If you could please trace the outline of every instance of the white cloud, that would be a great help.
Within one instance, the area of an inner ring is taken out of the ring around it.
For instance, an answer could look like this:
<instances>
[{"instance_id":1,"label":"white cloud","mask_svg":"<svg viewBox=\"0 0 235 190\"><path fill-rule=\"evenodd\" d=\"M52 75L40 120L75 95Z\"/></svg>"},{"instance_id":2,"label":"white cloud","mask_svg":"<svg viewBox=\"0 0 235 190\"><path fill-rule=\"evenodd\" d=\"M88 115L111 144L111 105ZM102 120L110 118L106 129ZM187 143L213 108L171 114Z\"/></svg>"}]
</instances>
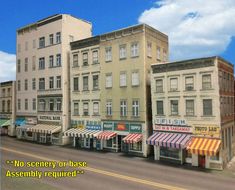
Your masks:
<instances>
[{"instance_id":1,"label":"white cloud","mask_svg":"<svg viewBox=\"0 0 235 190\"><path fill-rule=\"evenodd\" d=\"M16 56L13 54L5 53L7 52L0 51L0 82L2 82L10 80L15 80L15 78L16 72L15 74L16 68Z\"/></svg>"},{"instance_id":2,"label":"white cloud","mask_svg":"<svg viewBox=\"0 0 235 190\"><path fill-rule=\"evenodd\" d=\"M165 33L169 36L170 54L171 60L175 60L207 56L216 55L220 54L225 51L231 40L232 36L235 36L235 0L164 0L160 0L155 3L154 7L144 11L139 18L139 23L146 23Z\"/></svg>"}]
</instances>

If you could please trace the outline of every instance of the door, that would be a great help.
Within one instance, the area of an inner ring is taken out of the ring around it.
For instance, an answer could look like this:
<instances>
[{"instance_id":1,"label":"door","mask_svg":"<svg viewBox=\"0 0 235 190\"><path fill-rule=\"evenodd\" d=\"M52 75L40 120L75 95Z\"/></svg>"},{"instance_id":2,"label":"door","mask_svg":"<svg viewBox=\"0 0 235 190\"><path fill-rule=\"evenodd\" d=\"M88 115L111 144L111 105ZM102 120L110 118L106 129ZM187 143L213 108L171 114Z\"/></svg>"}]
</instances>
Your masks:
<instances>
[{"instance_id":1,"label":"door","mask_svg":"<svg viewBox=\"0 0 235 190\"><path fill-rule=\"evenodd\" d=\"M205 155L198 155L198 161L199 167L204 168L205 168Z\"/></svg>"},{"instance_id":2,"label":"door","mask_svg":"<svg viewBox=\"0 0 235 190\"><path fill-rule=\"evenodd\" d=\"M128 152L129 144L128 144L123 141L121 141L121 151L124 152Z\"/></svg>"}]
</instances>

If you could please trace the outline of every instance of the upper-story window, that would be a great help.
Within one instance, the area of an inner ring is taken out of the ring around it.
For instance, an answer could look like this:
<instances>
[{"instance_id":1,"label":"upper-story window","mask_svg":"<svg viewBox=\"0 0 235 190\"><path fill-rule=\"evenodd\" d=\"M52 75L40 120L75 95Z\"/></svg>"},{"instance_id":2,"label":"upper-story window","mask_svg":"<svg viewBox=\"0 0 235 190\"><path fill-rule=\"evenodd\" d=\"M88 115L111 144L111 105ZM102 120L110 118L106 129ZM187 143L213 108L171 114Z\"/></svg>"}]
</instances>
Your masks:
<instances>
[{"instance_id":1,"label":"upper-story window","mask_svg":"<svg viewBox=\"0 0 235 190\"><path fill-rule=\"evenodd\" d=\"M132 103L132 116L137 117L139 116L139 101L137 100L133 100Z\"/></svg>"},{"instance_id":2,"label":"upper-story window","mask_svg":"<svg viewBox=\"0 0 235 190\"><path fill-rule=\"evenodd\" d=\"M33 78L32 81L32 90L36 90L36 78Z\"/></svg>"},{"instance_id":3,"label":"upper-story window","mask_svg":"<svg viewBox=\"0 0 235 190\"><path fill-rule=\"evenodd\" d=\"M57 54L56 57L56 66L61 66L61 54Z\"/></svg>"},{"instance_id":4,"label":"upper-story window","mask_svg":"<svg viewBox=\"0 0 235 190\"><path fill-rule=\"evenodd\" d=\"M27 91L28 89L28 81L29 80L25 79L25 83L24 88L25 86L24 90Z\"/></svg>"},{"instance_id":5,"label":"upper-story window","mask_svg":"<svg viewBox=\"0 0 235 190\"><path fill-rule=\"evenodd\" d=\"M156 101L156 106L157 110L156 108L157 111L157 115L164 115L164 110L163 101L161 100L162 101L158 100L160 101Z\"/></svg>"},{"instance_id":6,"label":"upper-story window","mask_svg":"<svg viewBox=\"0 0 235 190\"><path fill-rule=\"evenodd\" d=\"M149 42L147 44L147 55L148 57L152 57L152 44L153 43Z\"/></svg>"},{"instance_id":7,"label":"upper-story window","mask_svg":"<svg viewBox=\"0 0 235 190\"><path fill-rule=\"evenodd\" d=\"M51 34L49 36L49 44L52 45L54 44L54 36L55 35Z\"/></svg>"},{"instance_id":8,"label":"upper-story window","mask_svg":"<svg viewBox=\"0 0 235 190\"><path fill-rule=\"evenodd\" d=\"M167 52L164 48L163 50L163 61L166 62L167 60Z\"/></svg>"},{"instance_id":9,"label":"upper-story window","mask_svg":"<svg viewBox=\"0 0 235 190\"><path fill-rule=\"evenodd\" d=\"M8 96L11 96L11 89L9 88L7 89L8 93Z\"/></svg>"},{"instance_id":10,"label":"upper-story window","mask_svg":"<svg viewBox=\"0 0 235 190\"><path fill-rule=\"evenodd\" d=\"M171 111L171 115L178 115L179 114L178 109L178 100L172 100L170 101Z\"/></svg>"},{"instance_id":11,"label":"upper-story window","mask_svg":"<svg viewBox=\"0 0 235 190\"><path fill-rule=\"evenodd\" d=\"M161 60L161 49L158 45L157 48L157 60Z\"/></svg>"},{"instance_id":12,"label":"upper-story window","mask_svg":"<svg viewBox=\"0 0 235 190\"><path fill-rule=\"evenodd\" d=\"M54 77L49 77L49 88L52 89L54 88Z\"/></svg>"},{"instance_id":13,"label":"upper-story window","mask_svg":"<svg viewBox=\"0 0 235 190\"><path fill-rule=\"evenodd\" d=\"M39 102L39 111L45 111L46 109L46 101L44 99L40 99Z\"/></svg>"},{"instance_id":14,"label":"upper-story window","mask_svg":"<svg viewBox=\"0 0 235 190\"><path fill-rule=\"evenodd\" d=\"M188 76L190 77L185 77L185 90L188 91L194 90L194 80L193 76Z\"/></svg>"},{"instance_id":15,"label":"upper-story window","mask_svg":"<svg viewBox=\"0 0 235 190\"><path fill-rule=\"evenodd\" d=\"M124 44L125 45L120 45L119 50L119 58L121 59L125 59L127 56L126 45Z\"/></svg>"},{"instance_id":16,"label":"upper-story window","mask_svg":"<svg viewBox=\"0 0 235 190\"><path fill-rule=\"evenodd\" d=\"M92 58L93 64L95 64L99 63L98 50L94 50L92 53Z\"/></svg>"},{"instance_id":17,"label":"upper-story window","mask_svg":"<svg viewBox=\"0 0 235 190\"><path fill-rule=\"evenodd\" d=\"M132 71L132 86L138 86L140 84L139 73L138 71L134 71L133 73Z\"/></svg>"},{"instance_id":18,"label":"upper-story window","mask_svg":"<svg viewBox=\"0 0 235 190\"><path fill-rule=\"evenodd\" d=\"M83 66L88 66L88 52L85 52L82 54L83 58L82 56L83 60Z\"/></svg>"},{"instance_id":19,"label":"upper-story window","mask_svg":"<svg viewBox=\"0 0 235 190\"><path fill-rule=\"evenodd\" d=\"M176 78L171 78L170 81L170 91L177 91L178 89L178 79Z\"/></svg>"},{"instance_id":20,"label":"upper-story window","mask_svg":"<svg viewBox=\"0 0 235 190\"><path fill-rule=\"evenodd\" d=\"M18 85L17 90L20 91L21 89L21 82L22 81L18 80L18 83L17 87Z\"/></svg>"},{"instance_id":21,"label":"upper-story window","mask_svg":"<svg viewBox=\"0 0 235 190\"><path fill-rule=\"evenodd\" d=\"M61 76L56 76L56 87L57 89L61 89Z\"/></svg>"},{"instance_id":22,"label":"upper-story window","mask_svg":"<svg viewBox=\"0 0 235 190\"><path fill-rule=\"evenodd\" d=\"M112 48L110 47L106 47L105 50L105 61L107 62L108 61L112 61Z\"/></svg>"},{"instance_id":23,"label":"upper-story window","mask_svg":"<svg viewBox=\"0 0 235 190\"><path fill-rule=\"evenodd\" d=\"M78 54L73 54L73 67L78 67L79 65L78 58Z\"/></svg>"},{"instance_id":24,"label":"upper-story window","mask_svg":"<svg viewBox=\"0 0 235 190\"><path fill-rule=\"evenodd\" d=\"M189 116L194 116L194 100L186 100L186 115Z\"/></svg>"},{"instance_id":25,"label":"upper-story window","mask_svg":"<svg viewBox=\"0 0 235 190\"><path fill-rule=\"evenodd\" d=\"M85 91L89 90L89 85L88 76L83 76L83 91Z\"/></svg>"},{"instance_id":26,"label":"upper-story window","mask_svg":"<svg viewBox=\"0 0 235 190\"><path fill-rule=\"evenodd\" d=\"M156 82L156 92L161 93L159 92L163 92L163 79L157 79Z\"/></svg>"},{"instance_id":27,"label":"upper-story window","mask_svg":"<svg viewBox=\"0 0 235 190\"><path fill-rule=\"evenodd\" d=\"M204 99L203 102L203 116L212 116L212 99Z\"/></svg>"},{"instance_id":28,"label":"upper-story window","mask_svg":"<svg viewBox=\"0 0 235 190\"><path fill-rule=\"evenodd\" d=\"M120 105L120 116L124 117L127 116L127 101L125 100L121 100Z\"/></svg>"},{"instance_id":29,"label":"upper-story window","mask_svg":"<svg viewBox=\"0 0 235 190\"><path fill-rule=\"evenodd\" d=\"M36 47L36 40L34 38L33 43L33 49L37 48Z\"/></svg>"},{"instance_id":30,"label":"upper-story window","mask_svg":"<svg viewBox=\"0 0 235 190\"><path fill-rule=\"evenodd\" d=\"M73 42L74 40L74 36L73 35L69 35L69 42Z\"/></svg>"},{"instance_id":31,"label":"upper-story window","mask_svg":"<svg viewBox=\"0 0 235 190\"><path fill-rule=\"evenodd\" d=\"M28 70L28 58L25 58L25 72L29 71Z\"/></svg>"},{"instance_id":32,"label":"upper-story window","mask_svg":"<svg viewBox=\"0 0 235 190\"><path fill-rule=\"evenodd\" d=\"M44 48L45 46L45 37L41 37L40 39L39 37L39 48Z\"/></svg>"},{"instance_id":33,"label":"upper-story window","mask_svg":"<svg viewBox=\"0 0 235 190\"><path fill-rule=\"evenodd\" d=\"M112 116L112 101L111 100L107 100L106 105L106 115L108 116Z\"/></svg>"},{"instance_id":34,"label":"upper-story window","mask_svg":"<svg viewBox=\"0 0 235 190\"><path fill-rule=\"evenodd\" d=\"M25 51L28 51L28 42L26 40L25 45Z\"/></svg>"},{"instance_id":35,"label":"upper-story window","mask_svg":"<svg viewBox=\"0 0 235 190\"><path fill-rule=\"evenodd\" d=\"M18 54L19 53L21 52L21 44L18 44L17 47Z\"/></svg>"},{"instance_id":36,"label":"upper-story window","mask_svg":"<svg viewBox=\"0 0 235 190\"><path fill-rule=\"evenodd\" d=\"M45 69L45 58L43 57L41 58L39 58L39 70Z\"/></svg>"},{"instance_id":37,"label":"upper-story window","mask_svg":"<svg viewBox=\"0 0 235 190\"><path fill-rule=\"evenodd\" d=\"M88 102L84 102L83 105L83 114L84 116L88 116L89 114L89 103Z\"/></svg>"},{"instance_id":38,"label":"upper-story window","mask_svg":"<svg viewBox=\"0 0 235 190\"><path fill-rule=\"evenodd\" d=\"M61 43L61 32L57 32L56 35L56 43Z\"/></svg>"},{"instance_id":39,"label":"upper-story window","mask_svg":"<svg viewBox=\"0 0 235 190\"><path fill-rule=\"evenodd\" d=\"M20 73L21 71L21 60L19 58L17 61L17 72Z\"/></svg>"},{"instance_id":40,"label":"upper-story window","mask_svg":"<svg viewBox=\"0 0 235 190\"><path fill-rule=\"evenodd\" d=\"M39 90L45 90L45 78L39 78Z\"/></svg>"},{"instance_id":41,"label":"upper-story window","mask_svg":"<svg viewBox=\"0 0 235 190\"><path fill-rule=\"evenodd\" d=\"M98 116L99 114L99 102L93 102L93 114L94 116Z\"/></svg>"},{"instance_id":42,"label":"upper-story window","mask_svg":"<svg viewBox=\"0 0 235 190\"><path fill-rule=\"evenodd\" d=\"M32 59L32 71L35 71L36 69L36 56L33 56Z\"/></svg>"},{"instance_id":43,"label":"upper-story window","mask_svg":"<svg viewBox=\"0 0 235 190\"><path fill-rule=\"evenodd\" d=\"M106 74L106 88L112 88L112 74L110 73L111 74Z\"/></svg>"},{"instance_id":44,"label":"upper-story window","mask_svg":"<svg viewBox=\"0 0 235 190\"><path fill-rule=\"evenodd\" d=\"M135 43L132 43L131 46L131 57L135 57L139 56L139 45L136 41Z\"/></svg>"},{"instance_id":45,"label":"upper-story window","mask_svg":"<svg viewBox=\"0 0 235 190\"><path fill-rule=\"evenodd\" d=\"M79 91L79 77L74 77L73 80L73 90L75 91Z\"/></svg>"},{"instance_id":46,"label":"upper-story window","mask_svg":"<svg viewBox=\"0 0 235 190\"><path fill-rule=\"evenodd\" d=\"M99 75L93 75L93 90L98 90L99 88Z\"/></svg>"},{"instance_id":47,"label":"upper-story window","mask_svg":"<svg viewBox=\"0 0 235 190\"><path fill-rule=\"evenodd\" d=\"M120 87L126 87L127 85L127 79L126 72L121 72L120 75Z\"/></svg>"},{"instance_id":48,"label":"upper-story window","mask_svg":"<svg viewBox=\"0 0 235 190\"><path fill-rule=\"evenodd\" d=\"M202 88L203 90L210 89L211 89L212 85L211 87L211 74L204 74L206 75L202 75Z\"/></svg>"},{"instance_id":49,"label":"upper-story window","mask_svg":"<svg viewBox=\"0 0 235 190\"><path fill-rule=\"evenodd\" d=\"M5 97L6 96L5 89L2 89L2 97Z\"/></svg>"},{"instance_id":50,"label":"upper-story window","mask_svg":"<svg viewBox=\"0 0 235 190\"><path fill-rule=\"evenodd\" d=\"M49 57L49 66L50 68L54 66L54 57L55 56L51 55Z\"/></svg>"}]
</instances>

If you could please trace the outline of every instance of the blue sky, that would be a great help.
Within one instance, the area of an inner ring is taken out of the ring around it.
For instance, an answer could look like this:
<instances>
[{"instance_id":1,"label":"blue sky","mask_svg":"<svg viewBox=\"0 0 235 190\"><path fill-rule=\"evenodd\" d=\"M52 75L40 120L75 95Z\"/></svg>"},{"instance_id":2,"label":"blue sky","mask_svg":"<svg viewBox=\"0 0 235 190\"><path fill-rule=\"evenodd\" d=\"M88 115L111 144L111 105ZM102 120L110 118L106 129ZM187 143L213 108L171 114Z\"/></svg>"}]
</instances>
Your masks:
<instances>
[{"instance_id":1,"label":"blue sky","mask_svg":"<svg viewBox=\"0 0 235 190\"><path fill-rule=\"evenodd\" d=\"M198 0L196 5L194 0L183 0L179 1L175 0L164 0L160 1L154 0L90 0L43 0L39 1L25 0L10 0L1 2L0 21L1 30L0 31L0 67L5 68L9 65L9 69L0 69L0 82L4 80L14 79L15 68L11 67L15 64L16 34L16 29L23 26L36 21L53 14L62 13L71 14L75 16L89 21L93 23L93 35L99 34L142 22L149 24L169 35L170 49L170 60L176 60L214 55L221 55L230 62L235 63L235 3L229 0L219 1L221 0Z\"/></svg>"}]
</instances>

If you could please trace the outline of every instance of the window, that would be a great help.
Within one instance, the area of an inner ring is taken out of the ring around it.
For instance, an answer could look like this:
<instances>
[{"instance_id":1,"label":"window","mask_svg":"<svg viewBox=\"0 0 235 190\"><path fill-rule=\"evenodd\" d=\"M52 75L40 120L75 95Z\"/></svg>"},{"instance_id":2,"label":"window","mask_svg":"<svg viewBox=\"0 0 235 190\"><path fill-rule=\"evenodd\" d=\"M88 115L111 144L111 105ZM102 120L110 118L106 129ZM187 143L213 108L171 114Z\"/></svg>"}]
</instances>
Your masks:
<instances>
[{"instance_id":1,"label":"window","mask_svg":"<svg viewBox=\"0 0 235 190\"><path fill-rule=\"evenodd\" d=\"M121 45L119 48L119 58L121 59L125 59L127 56L126 49L126 45Z\"/></svg>"},{"instance_id":2,"label":"window","mask_svg":"<svg viewBox=\"0 0 235 190\"><path fill-rule=\"evenodd\" d=\"M40 39L39 37L39 48L44 48L45 46L45 37L41 37Z\"/></svg>"},{"instance_id":3,"label":"window","mask_svg":"<svg viewBox=\"0 0 235 190\"><path fill-rule=\"evenodd\" d=\"M83 66L88 66L88 52L84 53L83 54Z\"/></svg>"},{"instance_id":4,"label":"window","mask_svg":"<svg viewBox=\"0 0 235 190\"><path fill-rule=\"evenodd\" d=\"M22 52L21 51L21 45L19 44L18 43L17 48L18 53Z\"/></svg>"},{"instance_id":5,"label":"window","mask_svg":"<svg viewBox=\"0 0 235 190\"><path fill-rule=\"evenodd\" d=\"M99 76L97 75L93 75L93 90L98 90L99 88Z\"/></svg>"},{"instance_id":6,"label":"window","mask_svg":"<svg viewBox=\"0 0 235 190\"><path fill-rule=\"evenodd\" d=\"M139 101L137 100L133 100L132 103L132 116L137 117L139 116Z\"/></svg>"},{"instance_id":7,"label":"window","mask_svg":"<svg viewBox=\"0 0 235 190\"><path fill-rule=\"evenodd\" d=\"M112 74L106 74L106 88L112 88Z\"/></svg>"},{"instance_id":8,"label":"window","mask_svg":"<svg viewBox=\"0 0 235 190\"><path fill-rule=\"evenodd\" d=\"M17 101L18 106L18 110L21 110L21 100L19 98Z\"/></svg>"},{"instance_id":9,"label":"window","mask_svg":"<svg viewBox=\"0 0 235 190\"><path fill-rule=\"evenodd\" d=\"M49 89L53 89L54 87L54 77L49 77Z\"/></svg>"},{"instance_id":10,"label":"window","mask_svg":"<svg viewBox=\"0 0 235 190\"><path fill-rule=\"evenodd\" d=\"M163 101L158 101L156 102L157 110L157 115L164 115L164 112Z\"/></svg>"},{"instance_id":11,"label":"window","mask_svg":"<svg viewBox=\"0 0 235 190\"><path fill-rule=\"evenodd\" d=\"M84 116L88 116L89 114L89 106L88 102L84 102L83 105L83 114Z\"/></svg>"},{"instance_id":12,"label":"window","mask_svg":"<svg viewBox=\"0 0 235 190\"><path fill-rule=\"evenodd\" d=\"M24 88L25 86L24 90L27 91L28 89L28 81L29 80L25 79L25 83Z\"/></svg>"},{"instance_id":13,"label":"window","mask_svg":"<svg viewBox=\"0 0 235 190\"><path fill-rule=\"evenodd\" d=\"M137 42L133 43L132 42L131 49L131 57L137 57L139 54L139 46Z\"/></svg>"},{"instance_id":14,"label":"window","mask_svg":"<svg viewBox=\"0 0 235 190\"><path fill-rule=\"evenodd\" d=\"M194 100L186 100L186 115L189 116L194 116Z\"/></svg>"},{"instance_id":15,"label":"window","mask_svg":"<svg viewBox=\"0 0 235 190\"><path fill-rule=\"evenodd\" d=\"M210 160L220 161L219 160L220 156L219 158L219 152L214 156L210 156Z\"/></svg>"},{"instance_id":16,"label":"window","mask_svg":"<svg viewBox=\"0 0 235 190\"><path fill-rule=\"evenodd\" d=\"M17 70L19 74L21 71L21 60L19 58L17 61Z\"/></svg>"},{"instance_id":17,"label":"window","mask_svg":"<svg viewBox=\"0 0 235 190\"><path fill-rule=\"evenodd\" d=\"M39 90L45 90L45 78L39 78Z\"/></svg>"},{"instance_id":18,"label":"window","mask_svg":"<svg viewBox=\"0 0 235 190\"><path fill-rule=\"evenodd\" d=\"M46 109L46 104L45 100L41 99L40 101L39 99L39 111L45 111Z\"/></svg>"},{"instance_id":19,"label":"window","mask_svg":"<svg viewBox=\"0 0 235 190\"><path fill-rule=\"evenodd\" d=\"M36 56L33 56L32 59L32 70L35 71L36 69Z\"/></svg>"},{"instance_id":20,"label":"window","mask_svg":"<svg viewBox=\"0 0 235 190\"><path fill-rule=\"evenodd\" d=\"M61 66L61 54L57 54L56 57L56 66Z\"/></svg>"},{"instance_id":21,"label":"window","mask_svg":"<svg viewBox=\"0 0 235 190\"><path fill-rule=\"evenodd\" d=\"M132 73L132 86L138 86L139 84L139 72L137 71L133 72Z\"/></svg>"},{"instance_id":22,"label":"window","mask_svg":"<svg viewBox=\"0 0 235 190\"><path fill-rule=\"evenodd\" d=\"M52 99L50 99L49 104L49 109L50 111L54 111L54 100Z\"/></svg>"},{"instance_id":23,"label":"window","mask_svg":"<svg viewBox=\"0 0 235 190\"><path fill-rule=\"evenodd\" d=\"M135 151L142 151L142 142L139 142L135 143L130 143L130 150Z\"/></svg>"},{"instance_id":24,"label":"window","mask_svg":"<svg viewBox=\"0 0 235 190\"><path fill-rule=\"evenodd\" d=\"M59 43L61 43L61 34L62 33L58 32L56 34L56 41L57 45Z\"/></svg>"},{"instance_id":25,"label":"window","mask_svg":"<svg viewBox=\"0 0 235 190\"><path fill-rule=\"evenodd\" d=\"M88 91L89 90L88 81L88 76L83 76L83 91Z\"/></svg>"},{"instance_id":26,"label":"window","mask_svg":"<svg viewBox=\"0 0 235 190\"><path fill-rule=\"evenodd\" d=\"M51 33L49 36L49 44L52 45L53 45L54 41L53 43L54 37L53 33L52 35Z\"/></svg>"},{"instance_id":27,"label":"window","mask_svg":"<svg viewBox=\"0 0 235 190\"><path fill-rule=\"evenodd\" d=\"M178 115L178 100L172 100L170 101L171 107L171 115Z\"/></svg>"},{"instance_id":28,"label":"window","mask_svg":"<svg viewBox=\"0 0 235 190\"><path fill-rule=\"evenodd\" d=\"M36 108L36 100L35 97L32 101L32 110L34 110L35 112Z\"/></svg>"},{"instance_id":29,"label":"window","mask_svg":"<svg viewBox=\"0 0 235 190\"><path fill-rule=\"evenodd\" d=\"M206 116L212 116L212 99L204 99L203 102L203 115Z\"/></svg>"},{"instance_id":30,"label":"window","mask_svg":"<svg viewBox=\"0 0 235 190\"><path fill-rule=\"evenodd\" d=\"M75 91L79 91L79 77L74 77L73 80L73 90Z\"/></svg>"},{"instance_id":31,"label":"window","mask_svg":"<svg viewBox=\"0 0 235 190\"><path fill-rule=\"evenodd\" d=\"M73 112L75 116L78 116L79 114L79 103L78 102L74 102L73 107L74 108Z\"/></svg>"},{"instance_id":32,"label":"window","mask_svg":"<svg viewBox=\"0 0 235 190\"><path fill-rule=\"evenodd\" d=\"M25 72L29 71L28 70L28 58L25 58Z\"/></svg>"},{"instance_id":33,"label":"window","mask_svg":"<svg viewBox=\"0 0 235 190\"><path fill-rule=\"evenodd\" d=\"M209 74L205 74L207 75L202 75L202 89L204 90L208 89L211 89L211 75Z\"/></svg>"},{"instance_id":34,"label":"window","mask_svg":"<svg viewBox=\"0 0 235 190\"><path fill-rule=\"evenodd\" d=\"M73 67L78 67L78 54L73 54Z\"/></svg>"},{"instance_id":35,"label":"window","mask_svg":"<svg viewBox=\"0 0 235 190\"><path fill-rule=\"evenodd\" d=\"M54 66L54 56L52 55L50 56L49 57L49 66L50 68Z\"/></svg>"},{"instance_id":36,"label":"window","mask_svg":"<svg viewBox=\"0 0 235 190\"><path fill-rule=\"evenodd\" d=\"M186 91L190 91L194 89L194 79L191 75L190 77L185 77L185 89Z\"/></svg>"},{"instance_id":37,"label":"window","mask_svg":"<svg viewBox=\"0 0 235 190\"><path fill-rule=\"evenodd\" d=\"M124 117L127 116L127 101L125 100L121 100L120 105L120 116Z\"/></svg>"},{"instance_id":38,"label":"window","mask_svg":"<svg viewBox=\"0 0 235 190\"><path fill-rule=\"evenodd\" d=\"M36 78L33 78L32 81L32 90L36 90Z\"/></svg>"},{"instance_id":39,"label":"window","mask_svg":"<svg viewBox=\"0 0 235 190\"><path fill-rule=\"evenodd\" d=\"M70 35L69 36L69 42L73 42L74 40L74 36Z\"/></svg>"},{"instance_id":40,"label":"window","mask_svg":"<svg viewBox=\"0 0 235 190\"><path fill-rule=\"evenodd\" d=\"M56 111L61 111L62 105L61 99L57 99L56 102Z\"/></svg>"},{"instance_id":41,"label":"window","mask_svg":"<svg viewBox=\"0 0 235 190\"><path fill-rule=\"evenodd\" d=\"M166 62L167 60L167 52L164 48L163 50L163 61Z\"/></svg>"},{"instance_id":42,"label":"window","mask_svg":"<svg viewBox=\"0 0 235 190\"><path fill-rule=\"evenodd\" d=\"M170 81L170 91L177 91L178 89L178 79L176 78L171 78Z\"/></svg>"},{"instance_id":43,"label":"window","mask_svg":"<svg viewBox=\"0 0 235 190\"><path fill-rule=\"evenodd\" d=\"M45 69L45 58L43 57L41 58L39 58L39 70Z\"/></svg>"},{"instance_id":44,"label":"window","mask_svg":"<svg viewBox=\"0 0 235 190\"><path fill-rule=\"evenodd\" d=\"M98 50L96 50L92 52L92 56L93 64L97 64L99 62L98 58L99 60L98 55Z\"/></svg>"},{"instance_id":45,"label":"window","mask_svg":"<svg viewBox=\"0 0 235 190\"><path fill-rule=\"evenodd\" d=\"M33 49L37 48L36 47L36 40L34 38L33 43Z\"/></svg>"},{"instance_id":46,"label":"window","mask_svg":"<svg viewBox=\"0 0 235 190\"><path fill-rule=\"evenodd\" d=\"M157 48L157 60L161 60L161 49L158 45Z\"/></svg>"},{"instance_id":47,"label":"window","mask_svg":"<svg viewBox=\"0 0 235 190\"><path fill-rule=\"evenodd\" d=\"M7 111L9 114L10 110L10 100L8 100L7 103Z\"/></svg>"},{"instance_id":48,"label":"window","mask_svg":"<svg viewBox=\"0 0 235 190\"><path fill-rule=\"evenodd\" d=\"M156 92L163 92L163 80L161 79L157 79L156 82Z\"/></svg>"},{"instance_id":49,"label":"window","mask_svg":"<svg viewBox=\"0 0 235 190\"><path fill-rule=\"evenodd\" d=\"M105 47L105 60L106 62L111 61L112 61L112 48L111 47L107 47L106 49Z\"/></svg>"},{"instance_id":50,"label":"window","mask_svg":"<svg viewBox=\"0 0 235 190\"><path fill-rule=\"evenodd\" d=\"M8 96L11 96L11 89L9 88L7 89L8 93Z\"/></svg>"},{"instance_id":51,"label":"window","mask_svg":"<svg viewBox=\"0 0 235 190\"><path fill-rule=\"evenodd\" d=\"M112 116L112 101L110 100L109 99L106 103L106 115L108 116Z\"/></svg>"},{"instance_id":52,"label":"window","mask_svg":"<svg viewBox=\"0 0 235 190\"><path fill-rule=\"evenodd\" d=\"M29 50L28 49L28 42L26 40L25 45L25 51Z\"/></svg>"},{"instance_id":53,"label":"window","mask_svg":"<svg viewBox=\"0 0 235 190\"><path fill-rule=\"evenodd\" d=\"M93 115L97 116L98 114L99 116L99 103L97 102L93 102Z\"/></svg>"},{"instance_id":54,"label":"window","mask_svg":"<svg viewBox=\"0 0 235 190\"><path fill-rule=\"evenodd\" d=\"M147 55L148 57L152 57L152 45L149 41L147 44Z\"/></svg>"},{"instance_id":55,"label":"window","mask_svg":"<svg viewBox=\"0 0 235 190\"><path fill-rule=\"evenodd\" d=\"M127 85L127 81L126 72L121 72L120 75L120 87L126 87Z\"/></svg>"},{"instance_id":56,"label":"window","mask_svg":"<svg viewBox=\"0 0 235 190\"><path fill-rule=\"evenodd\" d=\"M2 103L2 112L5 112L5 100L3 100Z\"/></svg>"},{"instance_id":57,"label":"window","mask_svg":"<svg viewBox=\"0 0 235 190\"><path fill-rule=\"evenodd\" d=\"M25 110L28 110L28 99L25 99Z\"/></svg>"},{"instance_id":58,"label":"window","mask_svg":"<svg viewBox=\"0 0 235 190\"><path fill-rule=\"evenodd\" d=\"M57 89L61 89L61 76L57 76L56 79Z\"/></svg>"},{"instance_id":59,"label":"window","mask_svg":"<svg viewBox=\"0 0 235 190\"><path fill-rule=\"evenodd\" d=\"M17 84L18 82L17 88L19 92L21 89L21 81L19 79L18 81Z\"/></svg>"}]
</instances>

